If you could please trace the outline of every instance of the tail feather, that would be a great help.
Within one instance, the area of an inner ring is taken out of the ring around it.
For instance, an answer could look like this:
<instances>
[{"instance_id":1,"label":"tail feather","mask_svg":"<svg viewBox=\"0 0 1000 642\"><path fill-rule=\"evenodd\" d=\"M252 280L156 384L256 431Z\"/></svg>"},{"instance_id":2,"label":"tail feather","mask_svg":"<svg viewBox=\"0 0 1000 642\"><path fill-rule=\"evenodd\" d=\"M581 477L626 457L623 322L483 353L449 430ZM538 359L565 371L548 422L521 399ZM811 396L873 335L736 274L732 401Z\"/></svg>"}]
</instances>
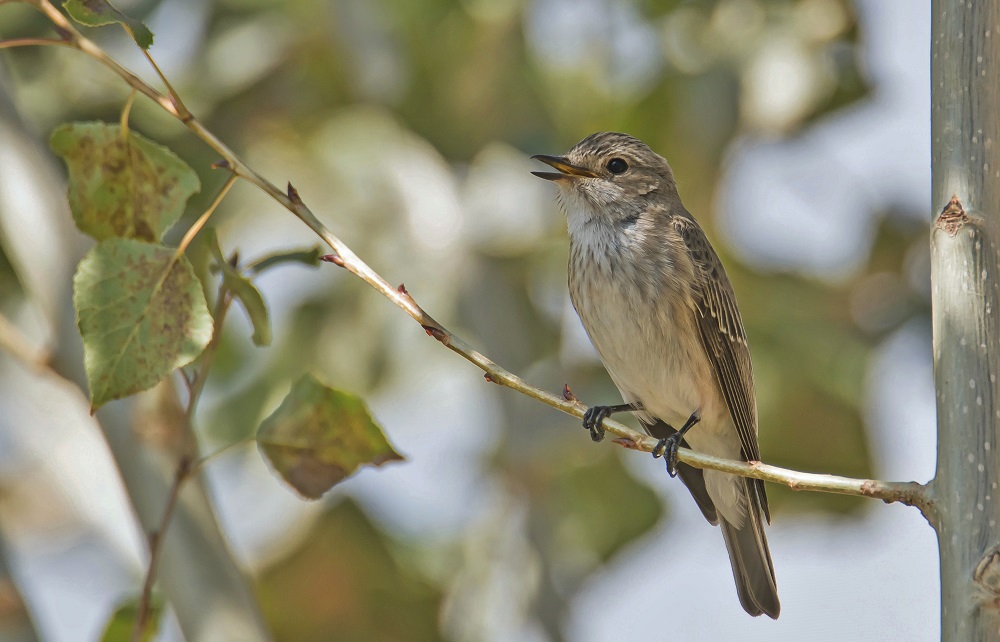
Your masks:
<instances>
[{"instance_id":1,"label":"tail feather","mask_svg":"<svg viewBox=\"0 0 1000 642\"><path fill-rule=\"evenodd\" d=\"M750 507L749 513L740 529L720 517L720 523L730 559L741 605L750 614L754 616L765 614L776 620L780 611L780 605L777 593L773 565L763 526L762 514L759 503L751 499L748 503Z\"/></svg>"},{"instance_id":2,"label":"tail feather","mask_svg":"<svg viewBox=\"0 0 1000 642\"><path fill-rule=\"evenodd\" d=\"M742 485L747 513L740 528L727 521L717 509L707 489L703 471L683 463L678 463L678 475L691 493L706 519L713 524L718 523L721 527L729 554L740 601L744 609L753 616L766 614L775 620L779 615L780 605L777 593L773 565L764 531L763 520L770 522L763 483L758 480L732 480ZM659 420L641 422L651 436L662 439L676 432L674 428ZM690 447L683 440L681 446Z\"/></svg>"}]
</instances>

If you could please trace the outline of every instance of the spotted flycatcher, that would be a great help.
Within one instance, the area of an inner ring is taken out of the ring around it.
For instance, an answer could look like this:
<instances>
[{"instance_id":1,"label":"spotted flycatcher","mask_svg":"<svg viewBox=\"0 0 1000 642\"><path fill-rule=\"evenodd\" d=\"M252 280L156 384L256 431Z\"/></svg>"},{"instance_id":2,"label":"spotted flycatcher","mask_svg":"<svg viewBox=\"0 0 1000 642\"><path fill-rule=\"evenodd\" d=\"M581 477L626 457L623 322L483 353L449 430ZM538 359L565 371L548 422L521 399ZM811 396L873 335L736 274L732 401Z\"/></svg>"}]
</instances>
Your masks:
<instances>
[{"instance_id":1,"label":"spotted flycatcher","mask_svg":"<svg viewBox=\"0 0 1000 642\"><path fill-rule=\"evenodd\" d=\"M770 519L763 482L677 463L676 448L682 446L721 458L759 461L756 406L749 348L733 290L719 258L699 225L682 204L669 163L638 139L621 133L597 133L586 138L561 157L533 156L558 171L533 173L558 185L560 204L567 218L570 241L569 284L571 299L589 336L626 404L590 407L583 420L595 441L603 438L602 420L614 412L633 411L649 435L661 439L653 456L665 455L670 475L679 474L709 523L720 525L730 557L740 602L747 613L777 618L780 610L772 562L762 522Z\"/></svg>"}]
</instances>

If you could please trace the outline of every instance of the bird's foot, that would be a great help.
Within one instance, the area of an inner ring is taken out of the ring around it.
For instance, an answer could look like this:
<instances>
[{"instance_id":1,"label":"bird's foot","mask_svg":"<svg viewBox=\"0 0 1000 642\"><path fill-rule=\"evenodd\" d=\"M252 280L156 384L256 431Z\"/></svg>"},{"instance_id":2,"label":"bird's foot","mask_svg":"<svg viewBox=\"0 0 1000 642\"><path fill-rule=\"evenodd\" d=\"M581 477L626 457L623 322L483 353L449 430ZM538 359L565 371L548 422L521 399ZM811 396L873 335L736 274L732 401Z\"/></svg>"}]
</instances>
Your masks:
<instances>
[{"instance_id":1,"label":"bird's foot","mask_svg":"<svg viewBox=\"0 0 1000 642\"><path fill-rule=\"evenodd\" d=\"M678 455L678 450L682 440L681 433L678 432L658 441L651 452L654 458L664 457L667 471L670 477L676 477L677 473Z\"/></svg>"},{"instance_id":2,"label":"bird's foot","mask_svg":"<svg viewBox=\"0 0 1000 642\"><path fill-rule=\"evenodd\" d=\"M611 406L592 406L586 411L583 417L583 426L590 431L591 438L594 442L598 442L602 441L605 435L605 431L602 425L603 420L611 415L613 411Z\"/></svg>"},{"instance_id":3,"label":"bird's foot","mask_svg":"<svg viewBox=\"0 0 1000 642\"><path fill-rule=\"evenodd\" d=\"M659 440L653 449L652 453L654 458L664 457L668 474L672 477L677 476L678 454L678 450L687 432L695 425L701 421L700 409L696 409L689 417L680 430L663 439Z\"/></svg>"},{"instance_id":4,"label":"bird's foot","mask_svg":"<svg viewBox=\"0 0 1000 642\"><path fill-rule=\"evenodd\" d=\"M603 440L605 431L602 425L603 420L615 413L641 411L644 409L641 403L635 402L608 406L593 406L586 410L583 417L583 426L589 430L591 434L591 438L596 442Z\"/></svg>"}]
</instances>

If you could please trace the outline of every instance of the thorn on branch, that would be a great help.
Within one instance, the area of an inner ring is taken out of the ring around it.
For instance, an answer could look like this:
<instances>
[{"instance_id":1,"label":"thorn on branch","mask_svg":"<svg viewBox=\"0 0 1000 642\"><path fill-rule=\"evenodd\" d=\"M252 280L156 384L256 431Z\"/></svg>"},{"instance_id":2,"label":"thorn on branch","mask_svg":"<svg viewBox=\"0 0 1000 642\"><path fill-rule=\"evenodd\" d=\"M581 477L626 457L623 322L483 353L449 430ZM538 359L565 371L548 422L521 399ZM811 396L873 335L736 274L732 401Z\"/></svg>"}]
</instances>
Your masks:
<instances>
[{"instance_id":1,"label":"thorn on branch","mask_svg":"<svg viewBox=\"0 0 1000 642\"><path fill-rule=\"evenodd\" d=\"M401 283L397 288L397 292L399 292L403 297L411 302L415 306L419 308L415 301L406 288L404 284Z\"/></svg>"},{"instance_id":2,"label":"thorn on branch","mask_svg":"<svg viewBox=\"0 0 1000 642\"><path fill-rule=\"evenodd\" d=\"M971 220L965 211L960 200L956 194L954 194L948 204L942 211L934 223L935 228L944 230L949 236L954 237L963 226Z\"/></svg>"},{"instance_id":3,"label":"thorn on branch","mask_svg":"<svg viewBox=\"0 0 1000 642\"><path fill-rule=\"evenodd\" d=\"M302 205L303 202L299 194L292 184L288 181L287 188L287 195L290 201L295 205Z\"/></svg>"},{"instance_id":4,"label":"thorn on branch","mask_svg":"<svg viewBox=\"0 0 1000 642\"><path fill-rule=\"evenodd\" d=\"M331 263L340 267L344 267L345 264L342 258L337 254L328 254L319 257L319 260Z\"/></svg>"},{"instance_id":5,"label":"thorn on branch","mask_svg":"<svg viewBox=\"0 0 1000 642\"><path fill-rule=\"evenodd\" d=\"M227 160L223 159L210 164L212 169L220 169L233 170L230 164Z\"/></svg>"},{"instance_id":6,"label":"thorn on branch","mask_svg":"<svg viewBox=\"0 0 1000 642\"><path fill-rule=\"evenodd\" d=\"M448 333L439 327L426 325L422 326L427 334L445 345L448 345Z\"/></svg>"},{"instance_id":7,"label":"thorn on branch","mask_svg":"<svg viewBox=\"0 0 1000 642\"><path fill-rule=\"evenodd\" d=\"M563 386L562 395L563 399L569 402L574 403L579 403L578 399L572 391L568 383Z\"/></svg>"}]
</instances>

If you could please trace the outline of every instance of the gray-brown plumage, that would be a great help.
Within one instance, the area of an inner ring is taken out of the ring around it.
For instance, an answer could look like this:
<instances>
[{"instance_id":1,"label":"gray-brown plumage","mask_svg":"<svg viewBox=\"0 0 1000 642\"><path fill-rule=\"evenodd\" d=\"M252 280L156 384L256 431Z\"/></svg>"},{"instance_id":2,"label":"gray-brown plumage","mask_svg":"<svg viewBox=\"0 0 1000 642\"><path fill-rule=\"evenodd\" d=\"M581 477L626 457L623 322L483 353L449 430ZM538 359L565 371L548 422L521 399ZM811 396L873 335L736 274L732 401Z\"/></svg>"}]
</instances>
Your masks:
<instances>
[{"instance_id":1,"label":"gray-brown plumage","mask_svg":"<svg viewBox=\"0 0 1000 642\"><path fill-rule=\"evenodd\" d=\"M681 445L715 456L748 461L759 460L756 407L750 353L733 289L719 259L701 229L681 203L670 165L641 141L621 133L597 133L579 142L565 157L535 156L559 171L534 173L557 184L570 235L569 285L572 302L613 381L650 435L662 439L670 437L692 417L701 418L683 437ZM747 613L777 618L780 608L763 522L770 519L763 483L713 471L702 471L680 463L676 469L709 523L720 524L732 564L740 601ZM621 408L597 407L596 421Z\"/></svg>"}]
</instances>

